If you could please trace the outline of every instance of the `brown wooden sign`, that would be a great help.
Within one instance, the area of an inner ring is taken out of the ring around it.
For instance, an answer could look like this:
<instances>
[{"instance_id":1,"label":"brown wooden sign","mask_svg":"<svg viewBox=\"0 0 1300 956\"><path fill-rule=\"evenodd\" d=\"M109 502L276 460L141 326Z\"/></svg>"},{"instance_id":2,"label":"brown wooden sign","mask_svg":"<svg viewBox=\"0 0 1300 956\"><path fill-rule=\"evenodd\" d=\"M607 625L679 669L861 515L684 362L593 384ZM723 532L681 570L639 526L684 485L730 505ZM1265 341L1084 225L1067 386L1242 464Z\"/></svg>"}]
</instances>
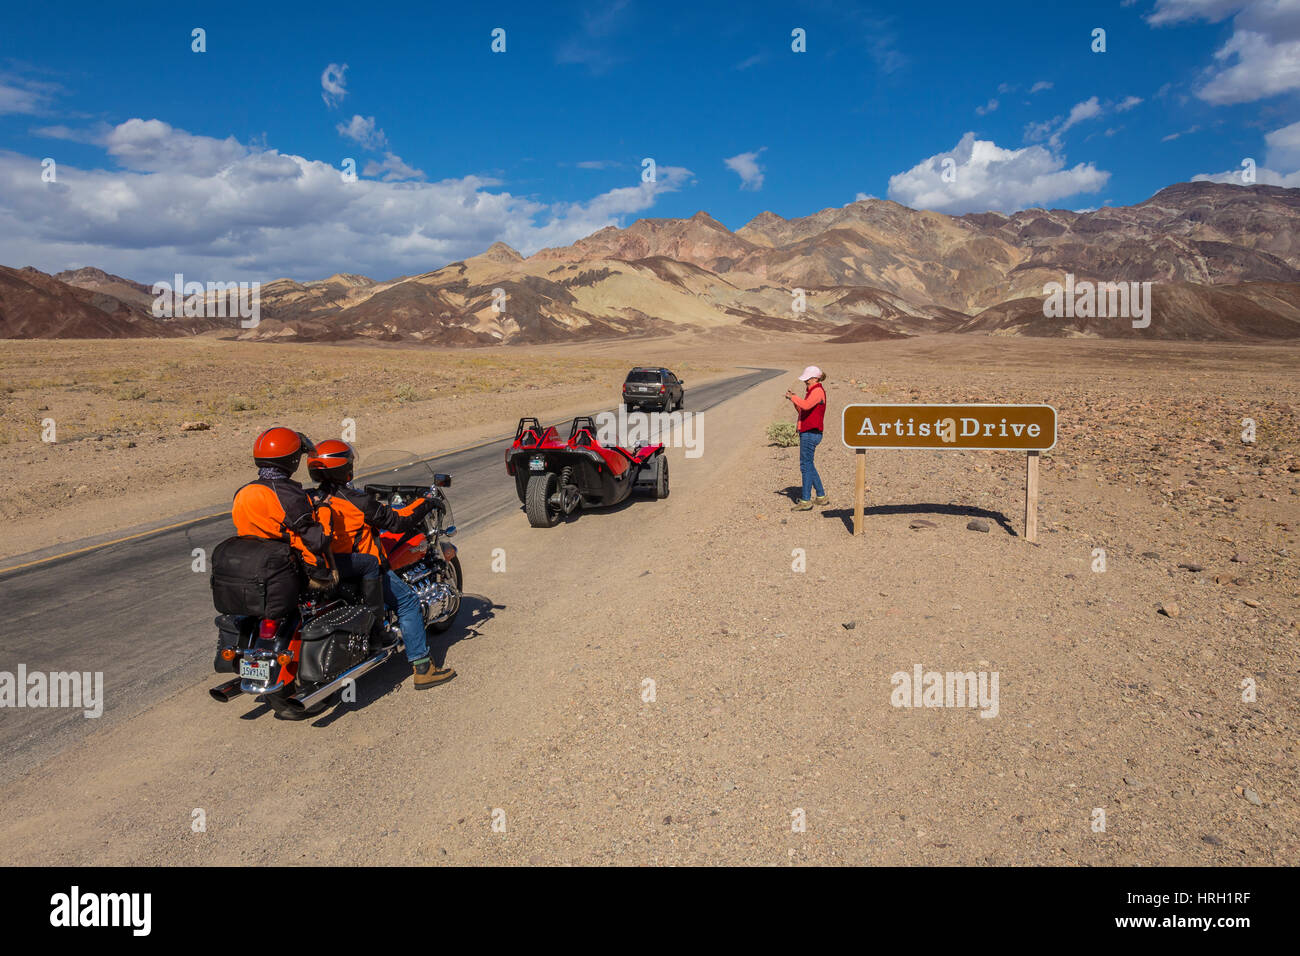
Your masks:
<instances>
[{"instance_id":1,"label":"brown wooden sign","mask_svg":"<svg viewBox=\"0 0 1300 956\"><path fill-rule=\"evenodd\" d=\"M861 534L864 526L865 506L866 449L965 449L1021 451L1026 452L1025 537L1030 543L1036 540L1039 453L1053 448L1056 442L1056 410L1050 405L946 405L942 404L886 405L856 404L845 406L842 413L842 442L857 452L854 516L854 535Z\"/></svg>"},{"instance_id":2,"label":"brown wooden sign","mask_svg":"<svg viewBox=\"0 0 1300 956\"><path fill-rule=\"evenodd\" d=\"M854 449L962 449L1044 451L1053 448L1056 440L1056 410L1048 405L886 405L854 404L843 407L843 444Z\"/></svg>"}]
</instances>

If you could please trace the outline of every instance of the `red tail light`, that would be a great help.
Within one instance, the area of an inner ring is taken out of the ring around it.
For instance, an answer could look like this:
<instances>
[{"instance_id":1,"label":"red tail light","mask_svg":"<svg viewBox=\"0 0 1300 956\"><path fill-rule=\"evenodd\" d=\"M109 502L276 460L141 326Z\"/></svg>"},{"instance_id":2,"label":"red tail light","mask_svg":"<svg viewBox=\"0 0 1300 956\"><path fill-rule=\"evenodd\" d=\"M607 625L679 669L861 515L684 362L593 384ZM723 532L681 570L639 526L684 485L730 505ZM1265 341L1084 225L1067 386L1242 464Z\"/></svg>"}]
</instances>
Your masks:
<instances>
[{"instance_id":1,"label":"red tail light","mask_svg":"<svg viewBox=\"0 0 1300 956\"><path fill-rule=\"evenodd\" d=\"M662 385L661 386L658 393L663 394L664 394L666 390L666 386Z\"/></svg>"},{"instance_id":2,"label":"red tail light","mask_svg":"<svg viewBox=\"0 0 1300 956\"><path fill-rule=\"evenodd\" d=\"M274 638L279 626L280 622L276 620L265 619L260 622L259 638L263 640L270 640Z\"/></svg>"}]
</instances>

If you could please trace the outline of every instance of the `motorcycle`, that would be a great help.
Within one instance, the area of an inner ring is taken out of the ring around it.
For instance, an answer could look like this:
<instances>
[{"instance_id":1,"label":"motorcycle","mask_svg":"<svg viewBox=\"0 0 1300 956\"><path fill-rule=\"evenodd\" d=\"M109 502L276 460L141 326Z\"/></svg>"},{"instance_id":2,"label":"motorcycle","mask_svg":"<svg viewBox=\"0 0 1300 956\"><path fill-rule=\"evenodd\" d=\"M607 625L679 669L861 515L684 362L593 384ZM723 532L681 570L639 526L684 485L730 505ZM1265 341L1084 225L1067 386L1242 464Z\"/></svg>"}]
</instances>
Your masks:
<instances>
[{"instance_id":1,"label":"motorcycle","mask_svg":"<svg viewBox=\"0 0 1300 956\"><path fill-rule=\"evenodd\" d=\"M211 697L224 704L246 693L262 699L280 718L298 720L317 715L336 702L347 685L405 650L395 610L387 609L381 638L372 637L373 614L364 602L359 582L344 579L331 592L300 590L296 610L278 619L221 615L216 620L220 634L214 669L239 675L210 690ZM379 539L390 567L409 585L418 598L427 631L443 633L453 625L460 609L464 576L455 546L449 540L456 532L452 509L444 490L451 485L451 475L434 472L428 463L407 452L383 452L367 457L379 466L358 479L369 493L398 512L408 512L421 498L436 495L443 506L428 513L419 526L405 533L381 532Z\"/></svg>"}]
</instances>

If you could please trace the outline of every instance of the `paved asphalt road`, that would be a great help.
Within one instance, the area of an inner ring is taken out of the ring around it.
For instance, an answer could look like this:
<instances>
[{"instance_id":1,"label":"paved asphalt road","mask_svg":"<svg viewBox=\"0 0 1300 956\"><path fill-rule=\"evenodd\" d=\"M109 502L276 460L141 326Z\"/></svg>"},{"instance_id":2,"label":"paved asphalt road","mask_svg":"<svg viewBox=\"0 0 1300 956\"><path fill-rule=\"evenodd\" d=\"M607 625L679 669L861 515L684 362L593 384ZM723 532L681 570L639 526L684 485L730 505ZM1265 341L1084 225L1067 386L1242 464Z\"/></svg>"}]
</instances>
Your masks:
<instances>
[{"instance_id":1,"label":"paved asphalt road","mask_svg":"<svg viewBox=\"0 0 1300 956\"><path fill-rule=\"evenodd\" d=\"M63 556L32 554L4 562L15 570L0 572L0 670L13 674L24 663L28 673L58 671L103 672L104 716L87 720L80 709L0 709L0 782L7 782L84 735L135 715L153 700L208 676L219 683L210 666L216 636L207 574L191 570L193 548L203 548L209 557L216 544L233 533L228 514L188 521L177 519L168 527L142 534L128 529L107 543L69 543L59 549ZM449 494L460 535L520 507L513 484L504 470L504 452L510 437L430 458L437 470L454 475ZM687 411L702 412L782 373L778 370L759 370L687 390ZM467 573L466 589L475 590L473 576Z\"/></svg>"}]
</instances>

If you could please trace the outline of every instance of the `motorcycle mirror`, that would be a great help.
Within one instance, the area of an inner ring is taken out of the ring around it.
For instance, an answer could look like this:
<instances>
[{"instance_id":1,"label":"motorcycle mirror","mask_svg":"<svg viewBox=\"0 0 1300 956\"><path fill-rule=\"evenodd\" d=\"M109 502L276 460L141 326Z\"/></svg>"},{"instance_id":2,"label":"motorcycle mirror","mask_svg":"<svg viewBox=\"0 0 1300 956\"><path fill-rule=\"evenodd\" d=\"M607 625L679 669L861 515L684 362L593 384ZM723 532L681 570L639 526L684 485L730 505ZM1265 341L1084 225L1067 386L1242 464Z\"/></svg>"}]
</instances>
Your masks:
<instances>
[{"instance_id":1,"label":"motorcycle mirror","mask_svg":"<svg viewBox=\"0 0 1300 956\"><path fill-rule=\"evenodd\" d=\"M435 473L435 486L440 487L451 487L452 477L450 474L442 473Z\"/></svg>"}]
</instances>

